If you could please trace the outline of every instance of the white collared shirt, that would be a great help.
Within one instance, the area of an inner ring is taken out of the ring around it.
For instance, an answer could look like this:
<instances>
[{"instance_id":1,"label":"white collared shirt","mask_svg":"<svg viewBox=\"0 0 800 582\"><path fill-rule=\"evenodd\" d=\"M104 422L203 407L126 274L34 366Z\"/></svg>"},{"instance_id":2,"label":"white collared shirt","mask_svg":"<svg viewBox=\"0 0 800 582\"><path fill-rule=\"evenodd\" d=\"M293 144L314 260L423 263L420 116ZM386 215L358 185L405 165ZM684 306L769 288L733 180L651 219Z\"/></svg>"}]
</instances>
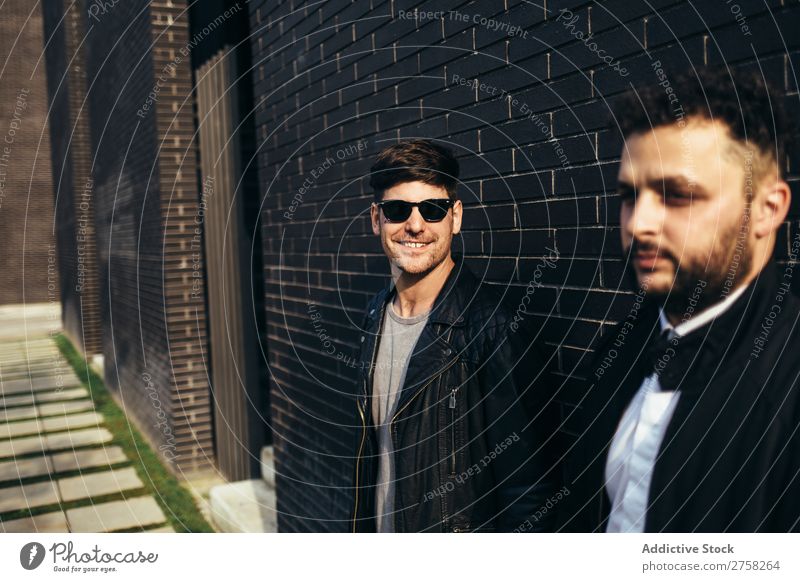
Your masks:
<instances>
[{"instance_id":1,"label":"white collared shirt","mask_svg":"<svg viewBox=\"0 0 800 582\"><path fill-rule=\"evenodd\" d=\"M643 532L648 506L650 484L653 470L663 438L677 404L680 393L675 391L662 391L657 374L653 373L645 378L621 419L609 450L605 473L606 488L612 505L607 528L607 532ZM706 309L675 327L671 326L662 309L660 313L660 323L662 331L668 330L669 337L684 336L705 325L727 310L738 299L748 286L743 285L722 301Z\"/></svg>"}]
</instances>

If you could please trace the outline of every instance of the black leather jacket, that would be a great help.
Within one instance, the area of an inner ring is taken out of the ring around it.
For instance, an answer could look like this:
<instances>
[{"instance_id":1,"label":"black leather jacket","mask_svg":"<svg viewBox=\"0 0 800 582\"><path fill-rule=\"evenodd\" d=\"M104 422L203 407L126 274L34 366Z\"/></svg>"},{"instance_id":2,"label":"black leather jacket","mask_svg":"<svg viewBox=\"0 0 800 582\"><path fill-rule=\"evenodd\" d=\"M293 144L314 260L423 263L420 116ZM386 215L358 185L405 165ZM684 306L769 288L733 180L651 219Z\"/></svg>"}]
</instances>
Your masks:
<instances>
[{"instance_id":1,"label":"black leather jacket","mask_svg":"<svg viewBox=\"0 0 800 582\"><path fill-rule=\"evenodd\" d=\"M546 506L559 485L554 460L555 428L560 422L558 407L554 404L543 360L523 328L512 324L514 312L502 303L500 294L481 284L467 268L456 265L442 289L409 360L407 374L391 424L396 475L394 524L396 532L545 531L552 529L552 513ZM376 440L372 425L371 384L384 310L394 296L394 288L381 291L370 303L362 330L357 397L358 415L363 428L358 435L352 531L374 531L374 485L377 473Z\"/></svg>"}]
</instances>

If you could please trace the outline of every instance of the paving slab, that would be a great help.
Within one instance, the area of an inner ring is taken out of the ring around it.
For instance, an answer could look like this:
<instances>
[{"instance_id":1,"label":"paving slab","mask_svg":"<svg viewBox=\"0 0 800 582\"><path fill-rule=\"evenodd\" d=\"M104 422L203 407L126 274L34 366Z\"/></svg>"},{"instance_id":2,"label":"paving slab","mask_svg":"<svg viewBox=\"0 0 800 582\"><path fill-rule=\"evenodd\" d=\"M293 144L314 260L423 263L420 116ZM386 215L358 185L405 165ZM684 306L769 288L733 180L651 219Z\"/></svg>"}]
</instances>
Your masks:
<instances>
[{"instance_id":1,"label":"paving slab","mask_svg":"<svg viewBox=\"0 0 800 582\"><path fill-rule=\"evenodd\" d=\"M63 374L60 376L54 376L50 375L41 377L33 377L4 380L0 383L0 395L4 395L21 394L33 392L39 392L63 389L70 387L80 386L81 383L75 374L70 372L69 374Z\"/></svg>"},{"instance_id":2,"label":"paving slab","mask_svg":"<svg viewBox=\"0 0 800 582\"><path fill-rule=\"evenodd\" d=\"M61 415L78 412L82 412L94 409L94 403L90 400L76 400L61 402L42 404L37 407L37 415L41 417Z\"/></svg>"},{"instance_id":3,"label":"paving slab","mask_svg":"<svg viewBox=\"0 0 800 582\"><path fill-rule=\"evenodd\" d=\"M3 379L17 379L21 377L26 377L30 375L48 374L52 374L55 368L63 372L72 370L65 361L61 362L52 358L33 358L14 362L0 361L0 373Z\"/></svg>"},{"instance_id":4,"label":"paving slab","mask_svg":"<svg viewBox=\"0 0 800 582\"><path fill-rule=\"evenodd\" d=\"M53 343L48 337L44 337L28 334L27 337L24 333L24 328L20 330L20 335L11 339L2 340L3 345L10 345L14 344L19 345L49 343ZM21 318L16 315L14 315L9 312L3 313L5 312L0 311L0 315L6 315L6 318L0 317L0 319L7 320L16 320L18 324L24 322L26 318ZM8 309L6 307L2 307L0 310ZM18 305L15 309L19 309Z\"/></svg>"},{"instance_id":5,"label":"paving slab","mask_svg":"<svg viewBox=\"0 0 800 582\"><path fill-rule=\"evenodd\" d=\"M6 339L2 341L2 345L24 345L27 343L39 343L50 342L49 338L44 338L32 336L26 340L24 337L24 331L20 330L22 333L18 337L10 339ZM16 320L18 322L24 321L24 318L19 318L18 316L20 312L18 311L14 314L11 313L10 306L0 307L0 316L4 315L7 317L0 317L3 321L12 320ZM20 309L20 306L13 306L16 310Z\"/></svg>"},{"instance_id":6,"label":"paving slab","mask_svg":"<svg viewBox=\"0 0 800 582\"><path fill-rule=\"evenodd\" d=\"M37 434L42 433L42 425L39 420L35 419L28 420L6 423L0 423L0 439L6 439Z\"/></svg>"},{"instance_id":7,"label":"paving slab","mask_svg":"<svg viewBox=\"0 0 800 582\"><path fill-rule=\"evenodd\" d=\"M107 443L113 438L110 432L104 428L90 428L64 432L17 438L0 441L0 458L54 450L69 449L77 447Z\"/></svg>"},{"instance_id":8,"label":"paving slab","mask_svg":"<svg viewBox=\"0 0 800 582\"><path fill-rule=\"evenodd\" d=\"M41 452L46 449L46 444L43 436L35 436L33 437L25 437L0 441L0 458L6 457L17 456L37 452Z\"/></svg>"},{"instance_id":9,"label":"paving slab","mask_svg":"<svg viewBox=\"0 0 800 582\"><path fill-rule=\"evenodd\" d=\"M55 363L59 358L63 358L58 350L32 350L28 351L12 350L7 350L0 354L4 367L9 366L9 367L34 361L48 360Z\"/></svg>"},{"instance_id":10,"label":"paving slab","mask_svg":"<svg viewBox=\"0 0 800 582\"><path fill-rule=\"evenodd\" d=\"M6 341L0 341L0 349L6 352L20 352L40 350L58 350L58 347L49 338L34 338L32 337L26 340L21 338L17 340Z\"/></svg>"},{"instance_id":11,"label":"paving slab","mask_svg":"<svg viewBox=\"0 0 800 582\"><path fill-rule=\"evenodd\" d=\"M25 354L27 352L33 353L39 351L43 351L58 352L58 349L53 342L47 339L26 340L10 342L5 341L0 342L0 351L2 354L19 353Z\"/></svg>"},{"instance_id":12,"label":"paving slab","mask_svg":"<svg viewBox=\"0 0 800 582\"><path fill-rule=\"evenodd\" d=\"M152 495L125 500L103 503L90 506L67 510L67 520L71 532L107 532L164 523L167 519Z\"/></svg>"},{"instance_id":13,"label":"paving slab","mask_svg":"<svg viewBox=\"0 0 800 582\"><path fill-rule=\"evenodd\" d=\"M70 451L53 454L51 458L52 464L55 472L65 472L80 469L87 469L121 463L128 460L123 451L119 446L110 446L105 448Z\"/></svg>"},{"instance_id":14,"label":"paving slab","mask_svg":"<svg viewBox=\"0 0 800 582\"><path fill-rule=\"evenodd\" d=\"M27 406L25 407L20 407L0 410L0 421L5 422L29 418L36 418L39 414L36 406Z\"/></svg>"},{"instance_id":15,"label":"paving slab","mask_svg":"<svg viewBox=\"0 0 800 582\"><path fill-rule=\"evenodd\" d=\"M69 530L65 514L62 512L51 512L27 518L18 519L5 522L0 522L0 531L7 533L67 533Z\"/></svg>"},{"instance_id":16,"label":"paving slab","mask_svg":"<svg viewBox=\"0 0 800 582\"><path fill-rule=\"evenodd\" d=\"M56 350L50 350L46 351L38 350L33 350L28 352L22 351L7 351L0 355L3 365L3 370L22 365L28 365L32 362L39 363L49 362L51 367L50 370L52 373L52 367L61 360L66 361L60 353Z\"/></svg>"},{"instance_id":17,"label":"paving slab","mask_svg":"<svg viewBox=\"0 0 800 582\"><path fill-rule=\"evenodd\" d=\"M40 456L19 460L15 460L0 462L0 481L11 481L50 474L53 467L48 456Z\"/></svg>"},{"instance_id":18,"label":"paving slab","mask_svg":"<svg viewBox=\"0 0 800 582\"><path fill-rule=\"evenodd\" d=\"M25 353L26 349L32 352L36 350L43 350L58 351L58 347L50 340L45 338L46 339L40 339L30 340L26 343L24 340L15 342L2 341L0 338L0 346L7 352L12 352L16 351Z\"/></svg>"},{"instance_id":19,"label":"paving slab","mask_svg":"<svg viewBox=\"0 0 800 582\"><path fill-rule=\"evenodd\" d=\"M81 388L65 388L64 390L41 393L36 393L34 397L37 403L52 402L59 402L57 401L85 398L89 397L88 389L80 387Z\"/></svg>"},{"instance_id":20,"label":"paving slab","mask_svg":"<svg viewBox=\"0 0 800 582\"><path fill-rule=\"evenodd\" d=\"M0 488L0 513L24 509L28 509L53 504L59 502L57 484L51 481L40 483L36 483L19 486Z\"/></svg>"},{"instance_id":21,"label":"paving slab","mask_svg":"<svg viewBox=\"0 0 800 582\"><path fill-rule=\"evenodd\" d=\"M21 320L6 322L6 320L2 319L7 325L0 327L0 338L5 339L15 339L21 336L26 336L29 338L39 338L46 337L50 334L58 333L61 329L59 317L43 319L38 317L25 320Z\"/></svg>"},{"instance_id":22,"label":"paving slab","mask_svg":"<svg viewBox=\"0 0 800 582\"><path fill-rule=\"evenodd\" d=\"M40 341L30 342L27 344L24 342L0 342L0 353L5 356L28 353L33 354L37 352L58 352L58 348L48 340L45 340L45 344Z\"/></svg>"},{"instance_id":23,"label":"paving slab","mask_svg":"<svg viewBox=\"0 0 800 582\"><path fill-rule=\"evenodd\" d=\"M81 499L100 496L140 488L144 486L133 467L125 468L76 476L58 480L61 499L66 502Z\"/></svg>"},{"instance_id":24,"label":"paving slab","mask_svg":"<svg viewBox=\"0 0 800 582\"><path fill-rule=\"evenodd\" d=\"M172 527L172 526L167 525L167 526L160 527L153 529L147 530L142 533L175 533L175 531Z\"/></svg>"},{"instance_id":25,"label":"paving slab","mask_svg":"<svg viewBox=\"0 0 800 582\"><path fill-rule=\"evenodd\" d=\"M17 329L19 335L3 340L4 343L11 342L51 341L49 337L32 334L25 334L24 327L24 322L32 320L36 320L44 318L54 318L60 311L59 306L53 306L51 311L49 304L45 303L33 304L29 303L24 305L15 304L0 307L0 320L12 322L16 325L23 326Z\"/></svg>"},{"instance_id":26,"label":"paving slab","mask_svg":"<svg viewBox=\"0 0 800 582\"><path fill-rule=\"evenodd\" d=\"M49 450L55 450L97 444L101 444L111 441L113 437L107 429L103 428L92 428L48 435L44 436L46 447Z\"/></svg>"},{"instance_id":27,"label":"paving slab","mask_svg":"<svg viewBox=\"0 0 800 582\"><path fill-rule=\"evenodd\" d=\"M88 389L81 387L67 388L62 390L58 390L43 392L37 392L4 396L0 396L0 409L4 409L11 406L30 405L37 403L54 402L88 398L89 394Z\"/></svg>"},{"instance_id":28,"label":"paving slab","mask_svg":"<svg viewBox=\"0 0 800 582\"><path fill-rule=\"evenodd\" d=\"M26 358L39 356L58 357L60 356L58 348L52 344L49 346L36 344L27 348L22 344L11 345L4 343L0 343L0 354L6 359Z\"/></svg>"},{"instance_id":29,"label":"paving slab","mask_svg":"<svg viewBox=\"0 0 800 582\"><path fill-rule=\"evenodd\" d=\"M25 395L17 395L4 397L0 397L0 409L5 409L12 406L27 405L33 405L35 402L33 394L27 394Z\"/></svg>"},{"instance_id":30,"label":"paving slab","mask_svg":"<svg viewBox=\"0 0 800 582\"><path fill-rule=\"evenodd\" d=\"M85 413L57 416L40 420L39 422L45 432L52 432L62 430L70 430L78 428L93 427L99 426L104 420L102 415L96 412L93 411Z\"/></svg>"}]
</instances>

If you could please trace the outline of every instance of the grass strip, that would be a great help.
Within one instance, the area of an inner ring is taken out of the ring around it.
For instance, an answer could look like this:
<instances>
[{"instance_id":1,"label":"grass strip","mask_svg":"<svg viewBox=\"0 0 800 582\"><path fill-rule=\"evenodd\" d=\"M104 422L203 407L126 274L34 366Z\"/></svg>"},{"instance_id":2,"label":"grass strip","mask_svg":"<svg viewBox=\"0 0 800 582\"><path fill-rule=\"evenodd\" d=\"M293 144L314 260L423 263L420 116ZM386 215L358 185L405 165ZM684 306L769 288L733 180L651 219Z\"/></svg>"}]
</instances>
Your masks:
<instances>
[{"instance_id":1,"label":"grass strip","mask_svg":"<svg viewBox=\"0 0 800 582\"><path fill-rule=\"evenodd\" d=\"M213 528L203 517L192 496L167 469L136 427L128 419L111 395L100 377L91 369L86 361L63 334L58 334L54 339L62 354L84 386L88 389L96 410L104 416L104 425L112 434L114 438L108 445L116 444L121 447L134 466L146 489L157 501L167 517L168 522L176 532L214 532Z\"/></svg>"}]
</instances>

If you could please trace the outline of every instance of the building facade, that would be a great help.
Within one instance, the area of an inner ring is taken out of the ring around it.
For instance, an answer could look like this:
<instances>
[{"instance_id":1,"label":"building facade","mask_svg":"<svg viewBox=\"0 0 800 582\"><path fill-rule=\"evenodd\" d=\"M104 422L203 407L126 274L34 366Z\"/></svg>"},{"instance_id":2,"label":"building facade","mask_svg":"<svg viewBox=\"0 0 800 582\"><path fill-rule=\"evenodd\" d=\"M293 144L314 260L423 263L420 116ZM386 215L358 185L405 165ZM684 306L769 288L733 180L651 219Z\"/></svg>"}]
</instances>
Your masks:
<instances>
[{"instance_id":1,"label":"building facade","mask_svg":"<svg viewBox=\"0 0 800 582\"><path fill-rule=\"evenodd\" d=\"M50 138L47 127L48 101L45 68L39 63L44 43L41 4L12 0L0 6L0 129L0 237L3 242L3 276L0 282L0 305L42 302L58 303L60 299L58 271L58 255L55 247L53 189L51 177Z\"/></svg>"},{"instance_id":2,"label":"building facade","mask_svg":"<svg viewBox=\"0 0 800 582\"><path fill-rule=\"evenodd\" d=\"M65 222L58 227L67 332L91 326L91 284L77 291L82 202L87 197L94 227L84 233L93 242L95 270L96 314L107 382L128 413L178 475L214 468L230 480L257 477L260 447L274 441L280 531L347 531L358 428L353 383L363 310L371 296L389 282L388 264L369 224L369 169L378 150L402 138L425 137L453 148L460 160L465 227L453 243L460 260L517 306L526 298L525 322L556 355L554 377L565 414L581 399L581 369L596 342L628 311L633 300L620 255L616 180L622 136L608 128L607 117L616 97L632 84L659 82L659 72L717 63L760 70L782 93L791 116L798 117L797 56L800 52L800 7L779 2L700 5L668 0L649 2L550 1L543 6L521 1L329 0L321 3L216 0L205 2L131 0L114 4L50 2L45 17L49 90L53 114L53 174ZM795 205L778 238L778 260L787 261L791 242L800 232L800 212ZM797 197L798 155L795 147L783 161Z\"/></svg>"},{"instance_id":3,"label":"building facade","mask_svg":"<svg viewBox=\"0 0 800 582\"><path fill-rule=\"evenodd\" d=\"M46 25L48 34L64 43L47 47L55 55L48 59L51 79L68 78L74 88L82 81L75 68L85 69L84 86L72 90L84 97L70 97L70 83L53 86L50 99L56 104L69 102L69 112L61 118L69 135L88 126L87 143L79 150L61 130L58 138L72 156L60 163L72 172L73 208L80 210L79 199L90 198L93 214L100 318L106 382L125 411L176 474L187 475L215 468L211 395L204 358L207 351L205 285L202 247L194 238L197 217L202 213L199 192L189 39L189 20L186 2L137 1L113 4L52 2ZM80 243L78 230L58 231L66 250ZM82 66L57 56L63 50L85 62ZM74 296L63 301L68 306L80 298ZM88 149L88 170L83 162ZM81 295L76 287L68 292Z\"/></svg>"},{"instance_id":4,"label":"building facade","mask_svg":"<svg viewBox=\"0 0 800 582\"><path fill-rule=\"evenodd\" d=\"M102 354L102 343L99 282L98 278L94 208L94 183L91 171L91 145L89 131L89 110L87 102L85 1L79 0L73 3L51 2L42 5L45 16L48 49L45 53L50 110L49 119L52 148L52 170L56 204L55 229L58 248L63 330L73 343L87 356ZM61 26L53 27L52 22L60 22Z\"/></svg>"}]
</instances>

